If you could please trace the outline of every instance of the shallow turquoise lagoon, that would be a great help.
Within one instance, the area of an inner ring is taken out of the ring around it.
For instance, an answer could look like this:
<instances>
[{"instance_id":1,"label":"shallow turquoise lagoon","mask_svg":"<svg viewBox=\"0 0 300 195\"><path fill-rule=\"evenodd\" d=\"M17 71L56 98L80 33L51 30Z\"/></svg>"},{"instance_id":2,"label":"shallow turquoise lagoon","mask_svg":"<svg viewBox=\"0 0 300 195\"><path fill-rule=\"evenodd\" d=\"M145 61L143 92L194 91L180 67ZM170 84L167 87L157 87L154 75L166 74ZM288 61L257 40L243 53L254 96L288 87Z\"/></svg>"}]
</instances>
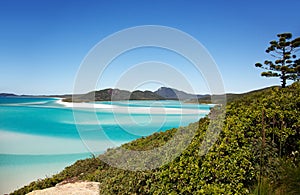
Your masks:
<instances>
[{"instance_id":1,"label":"shallow turquoise lagoon","mask_svg":"<svg viewBox=\"0 0 300 195\"><path fill-rule=\"evenodd\" d=\"M98 154L103 152L108 148L115 147L135 139L172 128L183 126L196 121L207 114L211 106L207 105L185 104L178 101L131 101L99 102L80 104L62 103L58 98L16 97L0 97L0 194L7 193L30 182L30 181L52 175L60 171L65 167L73 163L77 160L86 158L94 154ZM92 147L85 143L95 143ZM92 152L89 148L93 148Z\"/></svg>"}]
</instances>

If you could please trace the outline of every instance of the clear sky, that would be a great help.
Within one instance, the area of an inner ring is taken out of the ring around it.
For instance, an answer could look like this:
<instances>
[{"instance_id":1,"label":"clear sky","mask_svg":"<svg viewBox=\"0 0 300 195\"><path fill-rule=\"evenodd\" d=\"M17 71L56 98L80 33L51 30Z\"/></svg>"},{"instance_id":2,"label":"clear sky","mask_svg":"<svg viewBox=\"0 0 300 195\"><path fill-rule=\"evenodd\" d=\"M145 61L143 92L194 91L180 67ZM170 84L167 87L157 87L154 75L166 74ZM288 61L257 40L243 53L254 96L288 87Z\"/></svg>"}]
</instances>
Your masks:
<instances>
[{"instance_id":1,"label":"clear sky","mask_svg":"<svg viewBox=\"0 0 300 195\"><path fill-rule=\"evenodd\" d=\"M20 94L63 94L72 92L76 74L82 61L92 47L107 36L123 29L140 25L162 25L176 28L189 34L203 44L217 63L223 79L226 92L243 92L268 86L280 84L279 79L260 78L260 70L254 67L254 63L263 61L270 57L264 52L270 41L276 38L276 33L287 32L292 32L295 38L300 36L300 16L299 12L300 0L211 0L207 1L197 0L82 0L0 0L0 92L10 92ZM115 81L113 76L117 76L121 60L119 65L111 66L99 87L113 87ZM161 59L160 52L144 50L131 58L141 55L150 56L150 60ZM200 86L195 88L197 93L206 93L207 89ZM196 75L191 74L189 80L200 82ZM134 59L127 58L127 63ZM169 58L168 63L173 63ZM152 85L153 89L158 86Z\"/></svg>"}]
</instances>

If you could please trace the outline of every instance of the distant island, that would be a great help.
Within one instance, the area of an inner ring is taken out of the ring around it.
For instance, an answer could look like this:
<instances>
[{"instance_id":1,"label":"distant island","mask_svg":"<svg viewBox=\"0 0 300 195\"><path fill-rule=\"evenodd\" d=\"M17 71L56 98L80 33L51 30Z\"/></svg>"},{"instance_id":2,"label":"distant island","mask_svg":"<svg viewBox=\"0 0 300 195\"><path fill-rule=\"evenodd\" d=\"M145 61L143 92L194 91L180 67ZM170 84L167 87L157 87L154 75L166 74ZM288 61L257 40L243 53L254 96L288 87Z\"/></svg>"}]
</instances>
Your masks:
<instances>
[{"instance_id":1,"label":"distant island","mask_svg":"<svg viewBox=\"0 0 300 195\"><path fill-rule=\"evenodd\" d=\"M115 89L110 88L96 91L89 92L85 94L65 95L58 97L64 98L63 101L68 102L80 102L103 101L110 101L133 100L181 100L195 102L202 100L206 102L210 102L211 96L207 94L203 95L192 94L172 88L162 87L157 90L153 92L148 90L143 91L139 90L131 92L127 90Z\"/></svg>"},{"instance_id":2,"label":"distant island","mask_svg":"<svg viewBox=\"0 0 300 195\"><path fill-rule=\"evenodd\" d=\"M0 97L9 97L18 96L18 95L11 93L0 93Z\"/></svg>"},{"instance_id":3,"label":"distant island","mask_svg":"<svg viewBox=\"0 0 300 195\"><path fill-rule=\"evenodd\" d=\"M53 95L19 95L11 93L0 93L0 97L56 97L63 98L63 102L82 102L105 101L111 101L134 100L178 100L187 102L192 103L210 103L212 95L207 94L203 95L186 93L186 92L172 88L166 87L162 87L157 90L153 92L148 90L143 91L139 90L131 91L126 90L109 88L90 92L83 94L75 94Z\"/></svg>"},{"instance_id":4,"label":"distant island","mask_svg":"<svg viewBox=\"0 0 300 195\"><path fill-rule=\"evenodd\" d=\"M63 102L74 102L78 103L82 102L105 101L113 101L136 100L174 100L183 101L186 103L200 103L204 104L217 103L225 97L228 102L232 101L237 98L247 95L250 93L261 91L272 87L263 88L263 89L256 90L246 93L236 94L238 93L227 93L223 95L214 95L206 94L202 95L198 94L192 94L179 90L172 88L166 87L162 87L157 90L153 92L148 90L143 91L139 90L131 92L127 90L115 89L109 88L96 91L92 91L85 94L77 94L71 95L73 94L57 95L35 95L37 96L29 95L18 95L11 93L0 93L0 97L56 97L63 98ZM214 100L212 103L212 99Z\"/></svg>"},{"instance_id":5,"label":"distant island","mask_svg":"<svg viewBox=\"0 0 300 195\"><path fill-rule=\"evenodd\" d=\"M263 89L256 90L246 93L237 94L233 93L228 93L221 95L214 95L206 94L202 95L198 94L192 94L172 88L166 87L162 87L157 90L153 92L148 90L144 91L137 90L132 92L126 90L114 89L110 88L96 91L89 92L85 94L66 95L58 96L54 96L63 98L63 102L82 102L105 101L111 101L134 100L174 100L183 101L186 103L199 103L203 104L218 103L222 103L223 99L226 98L226 101L232 101L237 98L247 95L250 93L261 91L272 87L263 88Z\"/></svg>"}]
</instances>

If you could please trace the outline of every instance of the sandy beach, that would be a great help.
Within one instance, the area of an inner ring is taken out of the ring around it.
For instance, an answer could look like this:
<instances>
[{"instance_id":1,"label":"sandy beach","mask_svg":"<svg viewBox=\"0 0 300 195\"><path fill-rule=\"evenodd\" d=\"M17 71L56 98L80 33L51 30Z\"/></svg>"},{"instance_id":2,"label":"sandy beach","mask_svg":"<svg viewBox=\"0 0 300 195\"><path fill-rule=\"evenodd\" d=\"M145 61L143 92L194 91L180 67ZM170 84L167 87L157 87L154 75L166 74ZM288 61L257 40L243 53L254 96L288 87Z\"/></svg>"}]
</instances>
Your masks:
<instances>
[{"instance_id":1,"label":"sandy beach","mask_svg":"<svg viewBox=\"0 0 300 195\"><path fill-rule=\"evenodd\" d=\"M80 103L66 102L62 101L62 99L60 99L55 102L66 107L72 108L93 109L98 109L105 110L109 112L127 113L131 114L135 113L144 114L191 114L207 114L210 112L209 111L197 109L178 108L174 108L154 107L128 107L122 106L112 105L97 103L88 103L84 102Z\"/></svg>"}]
</instances>

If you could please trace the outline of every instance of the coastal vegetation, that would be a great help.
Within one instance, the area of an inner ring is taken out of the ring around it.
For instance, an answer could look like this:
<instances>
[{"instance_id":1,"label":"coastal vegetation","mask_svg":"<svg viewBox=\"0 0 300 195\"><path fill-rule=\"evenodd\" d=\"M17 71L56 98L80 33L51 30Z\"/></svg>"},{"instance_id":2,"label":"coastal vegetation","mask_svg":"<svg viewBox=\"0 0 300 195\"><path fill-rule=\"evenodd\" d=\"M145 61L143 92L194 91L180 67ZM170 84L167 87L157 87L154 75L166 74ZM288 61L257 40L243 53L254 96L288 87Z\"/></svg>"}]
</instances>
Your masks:
<instances>
[{"instance_id":1,"label":"coastal vegetation","mask_svg":"<svg viewBox=\"0 0 300 195\"><path fill-rule=\"evenodd\" d=\"M285 88L273 87L235 97L227 103L224 124L216 142L206 155L200 155L201 145L205 137L213 113L185 127L176 128L163 132L157 132L150 136L141 138L121 146L123 148L134 150L149 150L166 144L178 133L183 136L193 131L191 143L183 150L181 154L172 161L160 167L145 171L133 171L120 169L113 167L101 160L117 154L120 148L110 149L98 157L93 156L85 160L80 160L52 177L36 181L12 193L13 194L25 194L31 191L53 186L60 182L79 180L96 181L100 183L100 194L299 194L300 184L300 90L300 83L296 82ZM144 158L142 162L147 163L150 159ZM179 139L178 148L182 145ZM137 157L132 156L132 161Z\"/></svg>"}]
</instances>

